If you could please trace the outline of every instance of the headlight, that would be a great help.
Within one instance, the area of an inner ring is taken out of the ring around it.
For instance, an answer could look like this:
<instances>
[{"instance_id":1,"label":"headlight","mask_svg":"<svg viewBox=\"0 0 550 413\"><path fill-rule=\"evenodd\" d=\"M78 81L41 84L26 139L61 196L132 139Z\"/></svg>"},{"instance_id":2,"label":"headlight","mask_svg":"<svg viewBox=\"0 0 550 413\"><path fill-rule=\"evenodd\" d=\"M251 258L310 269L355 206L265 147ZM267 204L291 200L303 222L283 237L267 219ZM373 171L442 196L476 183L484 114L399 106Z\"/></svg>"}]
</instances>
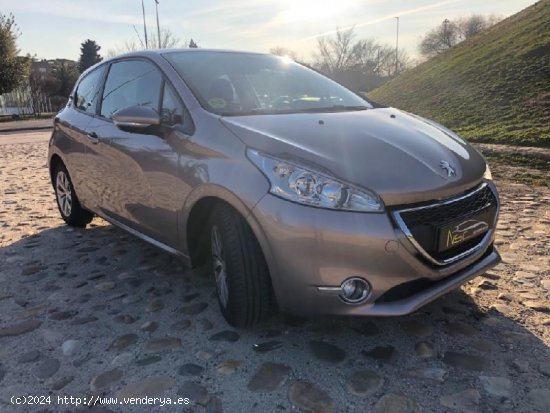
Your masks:
<instances>
[{"instance_id":1,"label":"headlight","mask_svg":"<svg viewBox=\"0 0 550 413\"><path fill-rule=\"evenodd\" d=\"M486 169L483 178L487 180L493 180L492 175L488 164L486 164Z\"/></svg>"},{"instance_id":2,"label":"headlight","mask_svg":"<svg viewBox=\"0 0 550 413\"><path fill-rule=\"evenodd\" d=\"M255 150L248 149L247 154L249 158L267 177L271 184L270 193L285 199L303 204L329 209L366 212L364 211L377 212L384 210L382 203L377 195L370 191L363 189L359 189L318 172L302 167L292 163L261 154Z\"/></svg>"}]
</instances>

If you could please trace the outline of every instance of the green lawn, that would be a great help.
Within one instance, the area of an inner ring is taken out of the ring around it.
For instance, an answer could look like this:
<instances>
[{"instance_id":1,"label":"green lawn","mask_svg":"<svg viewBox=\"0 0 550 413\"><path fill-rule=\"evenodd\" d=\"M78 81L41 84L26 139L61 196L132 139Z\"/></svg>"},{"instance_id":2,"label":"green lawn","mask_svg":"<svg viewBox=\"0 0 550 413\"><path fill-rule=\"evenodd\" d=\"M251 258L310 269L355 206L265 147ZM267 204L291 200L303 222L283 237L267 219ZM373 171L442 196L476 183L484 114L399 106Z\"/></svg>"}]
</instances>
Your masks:
<instances>
[{"instance_id":1,"label":"green lawn","mask_svg":"<svg viewBox=\"0 0 550 413\"><path fill-rule=\"evenodd\" d=\"M550 0L543 0L494 26L485 32L458 45L452 49L409 70L369 94L371 99L433 119L453 129L471 141L532 146L550 147Z\"/></svg>"}]
</instances>

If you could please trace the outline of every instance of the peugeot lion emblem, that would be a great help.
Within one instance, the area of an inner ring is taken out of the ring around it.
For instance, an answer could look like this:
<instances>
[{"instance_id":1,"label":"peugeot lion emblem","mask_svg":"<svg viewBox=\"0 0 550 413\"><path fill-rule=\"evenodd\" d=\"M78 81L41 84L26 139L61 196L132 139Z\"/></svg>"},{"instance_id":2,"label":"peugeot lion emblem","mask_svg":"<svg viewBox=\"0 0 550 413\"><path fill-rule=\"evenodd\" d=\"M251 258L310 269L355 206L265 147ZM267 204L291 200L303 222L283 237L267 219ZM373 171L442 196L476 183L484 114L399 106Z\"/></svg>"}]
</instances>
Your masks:
<instances>
[{"instance_id":1,"label":"peugeot lion emblem","mask_svg":"<svg viewBox=\"0 0 550 413\"><path fill-rule=\"evenodd\" d=\"M441 161L440 163L440 167L445 170L446 170L447 174L447 178L448 177L456 176L456 172L454 168L446 161Z\"/></svg>"}]
</instances>

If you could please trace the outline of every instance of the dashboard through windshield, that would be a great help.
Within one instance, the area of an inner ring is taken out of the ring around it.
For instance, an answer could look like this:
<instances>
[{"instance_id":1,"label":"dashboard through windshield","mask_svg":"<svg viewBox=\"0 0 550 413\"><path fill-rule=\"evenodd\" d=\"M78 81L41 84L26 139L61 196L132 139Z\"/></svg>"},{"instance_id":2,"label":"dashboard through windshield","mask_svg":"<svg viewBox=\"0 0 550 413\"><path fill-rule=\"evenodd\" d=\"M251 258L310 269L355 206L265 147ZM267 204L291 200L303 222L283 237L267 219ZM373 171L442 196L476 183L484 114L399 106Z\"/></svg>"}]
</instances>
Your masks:
<instances>
[{"instance_id":1,"label":"dashboard through windshield","mask_svg":"<svg viewBox=\"0 0 550 413\"><path fill-rule=\"evenodd\" d=\"M209 111L224 116L236 116L262 114L326 112L365 110L373 107L370 103L358 95L326 77L287 58L270 55L247 53L203 51L169 52L163 55L173 66L193 92L204 108Z\"/></svg>"}]
</instances>

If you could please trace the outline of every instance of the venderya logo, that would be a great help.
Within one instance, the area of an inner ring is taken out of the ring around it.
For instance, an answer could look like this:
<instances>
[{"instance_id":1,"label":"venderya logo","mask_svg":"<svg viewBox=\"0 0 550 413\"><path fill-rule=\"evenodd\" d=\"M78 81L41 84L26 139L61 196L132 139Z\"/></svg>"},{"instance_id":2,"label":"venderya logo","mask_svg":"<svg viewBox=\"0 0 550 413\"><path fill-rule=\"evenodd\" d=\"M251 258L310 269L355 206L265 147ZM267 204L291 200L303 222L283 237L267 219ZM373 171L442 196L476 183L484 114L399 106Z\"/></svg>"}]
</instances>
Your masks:
<instances>
[{"instance_id":1,"label":"venderya logo","mask_svg":"<svg viewBox=\"0 0 550 413\"><path fill-rule=\"evenodd\" d=\"M446 244L447 248L454 246L478 235L488 230L489 226L486 222L471 219L463 222L457 225L452 229L448 229L446 240Z\"/></svg>"}]
</instances>

